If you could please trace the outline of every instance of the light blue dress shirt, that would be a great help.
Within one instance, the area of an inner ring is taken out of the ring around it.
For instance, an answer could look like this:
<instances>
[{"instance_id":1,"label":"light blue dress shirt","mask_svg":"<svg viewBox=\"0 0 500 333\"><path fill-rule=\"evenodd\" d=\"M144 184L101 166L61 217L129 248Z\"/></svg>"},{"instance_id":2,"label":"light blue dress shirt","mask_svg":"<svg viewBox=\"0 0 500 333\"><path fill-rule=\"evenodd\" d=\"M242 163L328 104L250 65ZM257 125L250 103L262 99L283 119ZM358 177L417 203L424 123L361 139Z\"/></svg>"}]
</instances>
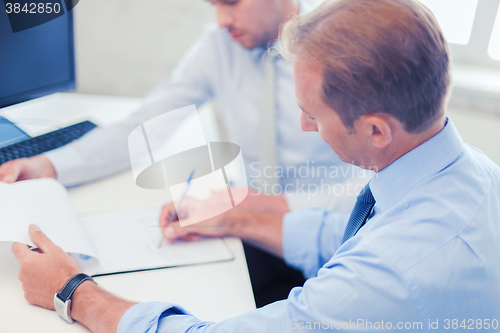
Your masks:
<instances>
[{"instance_id":1,"label":"light blue dress shirt","mask_svg":"<svg viewBox=\"0 0 500 333\"><path fill-rule=\"evenodd\" d=\"M75 142L46 154L56 169L59 181L68 186L79 184L107 176L130 167L128 148L128 137L132 130L146 121L159 115L194 103L197 107L214 98L218 103L229 139L240 146L245 162L248 175L253 179L258 179L259 166L251 164L259 161L259 109L261 100L264 64L261 57L266 50L259 48L248 50L232 39L228 31L211 24L205 30L202 36L188 51L174 72L170 80L157 86L146 98L144 106L129 119L114 126L96 129ZM329 146L313 133L307 133L300 130L300 110L294 98L294 84L291 64L280 57L276 62L275 92L278 164L285 168L282 182L296 184L295 179L300 179L301 184L318 181L318 177L311 172L312 168L323 166L342 168L341 172L331 177L332 173L328 172L327 180L331 183L337 183L352 177L351 166L342 162L332 151ZM174 120L164 128L165 141L183 119L179 118ZM301 166L309 168L309 172L302 171L301 176L295 176ZM287 172L286 167L294 167Z\"/></svg>"},{"instance_id":2,"label":"light blue dress shirt","mask_svg":"<svg viewBox=\"0 0 500 333\"><path fill-rule=\"evenodd\" d=\"M202 322L178 306L166 303L141 303L130 308L120 320L118 332L254 332L369 331L451 332L476 330L487 332L499 332L500 325L500 169L480 151L464 143L450 119L444 129L428 141L401 157L375 175L370 184L376 203L372 216L358 234L341 245L341 241L348 216L313 208L299 213L284 215L283 246L285 259L290 265L302 269L309 278L302 287L293 288L287 299L218 323Z\"/></svg>"}]
</instances>

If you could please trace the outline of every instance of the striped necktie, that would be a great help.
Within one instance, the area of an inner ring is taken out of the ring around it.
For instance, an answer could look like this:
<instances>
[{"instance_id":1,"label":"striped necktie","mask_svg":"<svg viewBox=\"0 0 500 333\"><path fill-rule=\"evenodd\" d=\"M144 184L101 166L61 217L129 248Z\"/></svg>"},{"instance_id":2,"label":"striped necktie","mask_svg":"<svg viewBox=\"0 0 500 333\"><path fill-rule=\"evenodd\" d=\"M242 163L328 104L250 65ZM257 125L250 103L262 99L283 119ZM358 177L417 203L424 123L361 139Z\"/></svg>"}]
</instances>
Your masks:
<instances>
[{"instance_id":1,"label":"striped necktie","mask_svg":"<svg viewBox=\"0 0 500 333\"><path fill-rule=\"evenodd\" d=\"M355 235L359 230L366 222L375 203L375 201L368 183L362 190L358 196L356 203L352 211L348 222L345 231L342 241L342 244L349 239Z\"/></svg>"}]
</instances>

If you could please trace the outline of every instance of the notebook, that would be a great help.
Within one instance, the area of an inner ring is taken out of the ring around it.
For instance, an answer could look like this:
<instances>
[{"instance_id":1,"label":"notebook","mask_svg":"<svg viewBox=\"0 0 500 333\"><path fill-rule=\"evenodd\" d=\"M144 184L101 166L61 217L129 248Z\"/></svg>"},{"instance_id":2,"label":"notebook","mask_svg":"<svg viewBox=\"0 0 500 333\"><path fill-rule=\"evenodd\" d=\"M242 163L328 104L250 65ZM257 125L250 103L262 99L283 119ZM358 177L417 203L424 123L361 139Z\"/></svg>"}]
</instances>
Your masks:
<instances>
[{"instance_id":1,"label":"notebook","mask_svg":"<svg viewBox=\"0 0 500 333\"><path fill-rule=\"evenodd\" d=\"M205 239L194 242L184 242L180 241L158 247L161 236L159 225L160 208L137 211L117 212L90 214L78 216L74 209L64 186L54 179L36 179L9 184L0 183L0 242L20 242L34 246L29 238L28 227L32 223L37 224L46 235L72 257L84 272L92 276L117 273L232 260L234 257L223 239Z\"/></svg>"}]
</instances>

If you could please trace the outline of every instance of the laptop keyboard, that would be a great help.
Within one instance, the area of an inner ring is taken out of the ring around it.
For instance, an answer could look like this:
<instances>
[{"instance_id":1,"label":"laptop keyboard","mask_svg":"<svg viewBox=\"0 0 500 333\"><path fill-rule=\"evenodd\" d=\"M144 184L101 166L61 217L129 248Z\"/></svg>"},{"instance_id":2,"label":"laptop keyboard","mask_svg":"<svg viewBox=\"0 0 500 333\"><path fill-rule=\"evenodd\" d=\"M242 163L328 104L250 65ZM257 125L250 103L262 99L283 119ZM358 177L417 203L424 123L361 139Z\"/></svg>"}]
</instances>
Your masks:
<instances>
[{"instance_id":1,"label":"laptop keyboard","mask_svg":"<svg viewBox=\"0 0 500 333\"><path fill-rule=\"evenodd\" d=\"M0 149L0 165L8 161L20 158L31 157L63 146L79 138L97 126L93 123L89 121L85 121L73 125L20 142L1 148Z\"/></svg>"}]
</instances>

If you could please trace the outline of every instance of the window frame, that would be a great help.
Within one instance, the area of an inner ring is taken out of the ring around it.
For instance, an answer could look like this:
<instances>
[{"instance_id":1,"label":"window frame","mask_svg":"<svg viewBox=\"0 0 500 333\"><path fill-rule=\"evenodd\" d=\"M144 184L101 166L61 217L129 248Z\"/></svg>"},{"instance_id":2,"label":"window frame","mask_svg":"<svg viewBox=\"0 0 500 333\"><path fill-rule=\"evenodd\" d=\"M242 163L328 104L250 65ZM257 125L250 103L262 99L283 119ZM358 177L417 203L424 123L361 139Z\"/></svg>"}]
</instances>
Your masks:
<instances>
[{"instance_id":1,"label":"window frame","mask_svg":"<svg viewBox=\"0 0 500 333\"><path fill-rule=\"evenodd\" d=\"M468 43L464 45L449 43L449 46L454 62L458 64L477 65L484 67L490 67L500 69L500 60L492 59L488 53L488 49L490 42L493 29L497 15L499 12L500 0L478 0L478 2L473 23L470 37Z\"/></svg>"}]
</instances>

